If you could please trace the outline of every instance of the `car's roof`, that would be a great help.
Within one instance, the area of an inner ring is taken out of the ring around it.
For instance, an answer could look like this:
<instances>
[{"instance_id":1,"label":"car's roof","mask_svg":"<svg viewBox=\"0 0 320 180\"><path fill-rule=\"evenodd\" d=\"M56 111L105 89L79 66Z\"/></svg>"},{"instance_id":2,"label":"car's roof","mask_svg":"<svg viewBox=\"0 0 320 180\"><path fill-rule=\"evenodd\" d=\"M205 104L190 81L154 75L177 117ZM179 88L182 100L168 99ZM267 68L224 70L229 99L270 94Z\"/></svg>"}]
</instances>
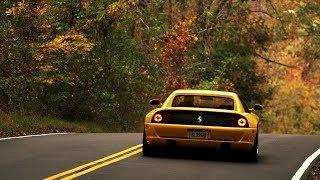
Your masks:
<instances>
[{"instance_id":1,"label":"car's roof","mask_svg":"<svg viewBox=\"0 0 320 180\"><path fill-rule=\"evenodd\" d=\"M184 95L198 95L211 96L226 97L231 98L234 100L236 109L235 111L243 112L243 109L240 102L239 104L239 98L237 94L232 92L222 91L204 90L186 89L179 89L181 90L176 90L173 92L171 94L163 104L163 106L161 107L166 108L171 107L172 102L175 96Z\"/></svg>"},{"instance_id":2,"label":"car's roof","mask_svg":"<svg viewBox=\"0 0 320 180\"><path fill-rule=\"evenodd\" d=\"M177 94L191 94L208 95L213 95L226 96L230 96L234 97L238 95L237 94L232 92L222 91L205 90L201 90L187 89L179 89L181 90L177 90L172 93L179 95Z\"/></svg>"}]
</instances>

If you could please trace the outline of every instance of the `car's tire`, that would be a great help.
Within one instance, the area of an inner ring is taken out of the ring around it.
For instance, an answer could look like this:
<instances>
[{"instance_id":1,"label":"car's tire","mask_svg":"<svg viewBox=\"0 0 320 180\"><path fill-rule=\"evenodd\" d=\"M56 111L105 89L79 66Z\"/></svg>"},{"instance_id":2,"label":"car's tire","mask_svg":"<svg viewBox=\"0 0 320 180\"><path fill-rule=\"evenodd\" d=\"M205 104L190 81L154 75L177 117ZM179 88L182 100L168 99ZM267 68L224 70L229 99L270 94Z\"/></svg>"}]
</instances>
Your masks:
<instances>
[{"instance_id":1,"label":"car's tire","mask_svg":"<svg viewBox=\"0 0 320 180\"><path fill-rule=\"evenodd\" d=\"M257 134L254 141L254 145L249 153L249 160L255 162L259 161L258 160L258 142L259 138L258 137L258 132Z\"/></svg>"},{"instance_id":2,"label":"car's tire","mask_svg":"<svg viewBox=\"0 0 320 180\"><path fill-rule=\"evenodd\" d=\"M143 145L142 150L143 150L142 152L144 156L153 156L154 154L153 148L149 145L148 144L146 140L146 135L144 130L143 137Z\"/></svg>"}]
</instances>

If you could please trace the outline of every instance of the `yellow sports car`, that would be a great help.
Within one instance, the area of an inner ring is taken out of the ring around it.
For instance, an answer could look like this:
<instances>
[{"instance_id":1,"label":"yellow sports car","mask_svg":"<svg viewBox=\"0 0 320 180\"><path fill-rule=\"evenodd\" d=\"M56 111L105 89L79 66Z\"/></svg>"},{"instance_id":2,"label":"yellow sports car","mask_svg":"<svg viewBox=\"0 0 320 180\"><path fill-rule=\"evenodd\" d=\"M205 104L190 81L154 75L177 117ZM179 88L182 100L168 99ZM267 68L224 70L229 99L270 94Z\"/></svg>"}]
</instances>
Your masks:
<instances>
[{"instance_id":1,"label":"yellow sports car","mask_svg":"<svg viewBox=\"0 0 320 180\"><path fill-rule=\"evenodd\" d=\"M258 116L253 113L254 110L262 110L262 106L257 104L252 109L248 109L244 102L240 99L236 93L220 91L198 90L176 90L168 97L161 107L153 110L148 113L145 118L143 141L143 154L147 156L153 154L155 146L160 145L167 146L211 147L209 148L236 150L240 150L248 152L249 157L253 159L257 159L258 153L258 130L259 120ZM159 100L155 99L150 101L150 105L160 105Z\"/></svg>"}]
</instances>

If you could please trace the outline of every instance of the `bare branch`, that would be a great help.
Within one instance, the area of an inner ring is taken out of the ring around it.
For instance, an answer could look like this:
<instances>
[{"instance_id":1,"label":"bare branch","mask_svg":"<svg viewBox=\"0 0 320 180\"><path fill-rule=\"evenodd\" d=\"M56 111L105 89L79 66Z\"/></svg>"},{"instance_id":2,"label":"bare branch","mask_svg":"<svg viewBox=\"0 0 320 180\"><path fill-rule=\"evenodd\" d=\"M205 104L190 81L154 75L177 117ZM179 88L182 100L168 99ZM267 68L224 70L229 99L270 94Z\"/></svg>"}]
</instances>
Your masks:
<instances>
[{"instance_id":1,"label":"bare branch","mask_svg":"<svg viewBox=\"0 0 320 180\"><path fill-rule=\"evenodd\" d=\"M289 68L297 68L299 67L285 64L272 60L257 53L254 54L254 55L266 61L267 62L273 63L279 65Z\"/></svg>"}]
</instances>

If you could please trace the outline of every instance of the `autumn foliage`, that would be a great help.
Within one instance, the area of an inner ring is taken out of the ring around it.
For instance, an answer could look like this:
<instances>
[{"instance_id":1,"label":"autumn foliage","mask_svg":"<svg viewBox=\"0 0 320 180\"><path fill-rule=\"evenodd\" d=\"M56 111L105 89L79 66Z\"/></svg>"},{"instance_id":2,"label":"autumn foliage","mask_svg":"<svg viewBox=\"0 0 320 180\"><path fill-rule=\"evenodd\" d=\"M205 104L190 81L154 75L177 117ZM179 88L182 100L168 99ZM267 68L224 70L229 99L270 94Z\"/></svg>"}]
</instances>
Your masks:
<instances>
[{"instance_id":1,"label":"autumn foliage","mask_svg":"<svg viewBox=\"0 0 320 180\"><path fill-rule=\"evenodd\" d=\"M160 49L160 54L158 58L157 56L157 61L163 65L166 75L165 88L165 92L169 92L176 89L187 88L189 87L187 81L181 78L179 72L183 71L187 71L188 66L190 62L186 55L190 47L192 47L192 43L198 40L196 36L192 31L191 26L193 23L194 19L191 19L180 22L175 26L171 32L166 32L160 36L159 40L154 46L155 50Z\"/></svg>"},{"instance_id":2,"label":"autumn foliage","mask_svg":"<svg viewBox=\"0 0 320 180\"><path fill-rule=\"evenodd\" d=\"M145 114L149 108L147 101L152 98L163 99L175 89L190 88L233 91L238 93L250 107L255 103L261 103L266 107L262 114L261 131L280 133L319 133L319 91L320 69L319 57L320 31L320 6L318 2L309 0L293 1L245 1L241 0L225 1L168 1L108 0L104 1L86 0L19 0L0 0L0 111L7 113L58 117L66 121L76 121L80 120L109 125L118 131L132 131L140 128Z\"/></svg>"}]
</instances>

